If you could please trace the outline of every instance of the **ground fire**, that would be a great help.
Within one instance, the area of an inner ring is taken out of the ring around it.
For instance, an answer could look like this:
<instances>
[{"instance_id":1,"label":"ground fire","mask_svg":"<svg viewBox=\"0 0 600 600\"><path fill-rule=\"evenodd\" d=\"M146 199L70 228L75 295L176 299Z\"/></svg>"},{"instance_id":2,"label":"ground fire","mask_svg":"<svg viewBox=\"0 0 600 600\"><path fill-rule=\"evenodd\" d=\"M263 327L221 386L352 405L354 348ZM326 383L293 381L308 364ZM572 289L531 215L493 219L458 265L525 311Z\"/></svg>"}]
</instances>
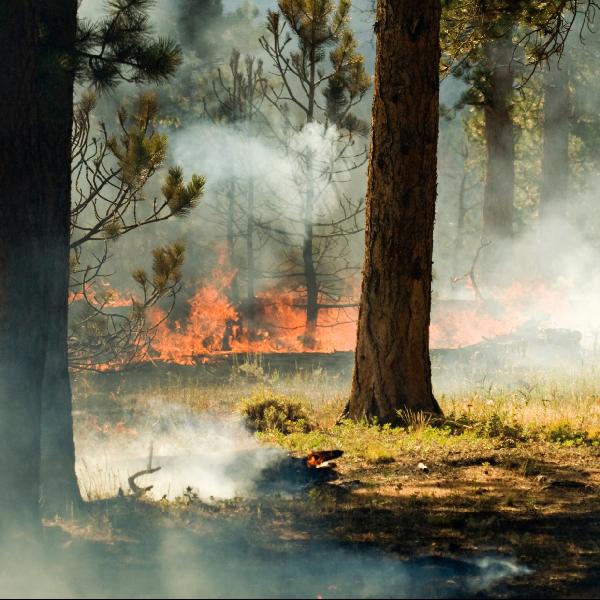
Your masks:
<instances>
[{"instance_id":1,"label":"ground fire","mask_svg":"<svg viewBox=\"0 0 600 600\"><path fill-rule=\"evenodd\" d=\"M157 305L147 310L147 318L150 326L156 325L149 344L136 355L136 362L150 361L192 365L211 362L224 355L249 354L283 354L352 352L356 339L357 298L345 298L342 307L328 305L319 311L317 343L308 349L303 338L305 315L302 291L276 287L259 292L256 297L252 332L247 325L243 307L236 307L227 299L232 273L220 259L208 279L198 283L183 305L176 318L168 317ZM513 335L534 339L546 336L542 332L548 330L571 330L575 336L581 336L572 325L577 325L577 303L569 299L568 290L552 287L540 281L517 281L505 289L490 290L485 298L469 296L470 290L465 289L455 298L434 298L430 331L430 346L434 351L467 348L491 341ZM133 302L132 295L103 290L111 307L122 309ZM556 344L565 339L572 348L572 337L556 334L551 342ZM113 369L119 365L105 365Z\"/></svg>"},{"instance_id":2,"label":"ground fire","mask_svg":"<svg viewBox=\"0 0 600 600\"><path fill-rule=\"evenodd\" d=\"M340 450L331 450L327 451L317 451L309 453L306 459L306 463L307 467L312 468L319 468L325 466L330 466L332 461L342 456L344 452Z\"/></svg>"}]
</instances>

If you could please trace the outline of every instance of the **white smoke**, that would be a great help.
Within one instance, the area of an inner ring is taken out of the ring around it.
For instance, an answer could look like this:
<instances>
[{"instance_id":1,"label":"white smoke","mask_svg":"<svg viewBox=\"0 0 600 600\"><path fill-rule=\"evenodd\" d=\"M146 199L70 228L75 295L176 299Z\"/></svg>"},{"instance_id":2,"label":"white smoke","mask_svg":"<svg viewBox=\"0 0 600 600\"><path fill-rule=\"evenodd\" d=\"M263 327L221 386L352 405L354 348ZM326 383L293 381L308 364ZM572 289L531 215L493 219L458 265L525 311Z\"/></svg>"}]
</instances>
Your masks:
<instances>
[{"instance_id":1,"label":"white smoke","mask_svg":"<svg viewBox=\"0 0 600 600\"><path fill-rule=\"evenodd\" d=\"M282 450L261 446L245 427L241 419L235 416L219 417L196 413L188 408L158 400L144 400L143 408L136 410L135 416L119 429L102 432L101 427L95 429L81 425L76 428L77 468L81 486L91 498L115 496L119 488L129 493L128 477L147 468L152 454L151 466L162 468L158 472L140 477L136 482L139 487L154 486L150 494L154 499L180 497L189 486L202 499L227 499L251 494L253 485L263 470L285 455Z\"/></svg>"}]
</instances>

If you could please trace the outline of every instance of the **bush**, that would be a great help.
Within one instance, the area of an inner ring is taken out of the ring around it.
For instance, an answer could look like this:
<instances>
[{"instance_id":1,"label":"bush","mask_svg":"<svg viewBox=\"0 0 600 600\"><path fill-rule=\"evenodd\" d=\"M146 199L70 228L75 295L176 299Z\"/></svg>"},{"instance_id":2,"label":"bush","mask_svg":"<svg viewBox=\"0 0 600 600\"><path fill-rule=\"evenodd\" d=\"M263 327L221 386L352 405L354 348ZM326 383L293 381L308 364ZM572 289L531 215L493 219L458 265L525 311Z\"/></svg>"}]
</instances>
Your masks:
<instances>
[{"instance_id":1,"label":"bush","mask_svg":"<svg viewBox=\"0 0 600 600\"><path fill-rule=\"evenodd\" d=\"M578 445L594 445L594 439L586 432L572 426L569 422L563 421L554 425L549 428L547 433L548 439L552 442L567 446Z\"/></svg>"},{"instance_id":2,"label":"bush","mask_svg":"<svg viewBox=\"0 0 600 600\"><path fill-rule=\"evenodd\" d=\"M277 431L284 434L297 433L307 433L312 429L305 408L299 400L280 395L270 390L262 390L243 401L241 409L246 421L247 426L252 430L259 432L270 432Z\"/></svg>"}]
</instances>

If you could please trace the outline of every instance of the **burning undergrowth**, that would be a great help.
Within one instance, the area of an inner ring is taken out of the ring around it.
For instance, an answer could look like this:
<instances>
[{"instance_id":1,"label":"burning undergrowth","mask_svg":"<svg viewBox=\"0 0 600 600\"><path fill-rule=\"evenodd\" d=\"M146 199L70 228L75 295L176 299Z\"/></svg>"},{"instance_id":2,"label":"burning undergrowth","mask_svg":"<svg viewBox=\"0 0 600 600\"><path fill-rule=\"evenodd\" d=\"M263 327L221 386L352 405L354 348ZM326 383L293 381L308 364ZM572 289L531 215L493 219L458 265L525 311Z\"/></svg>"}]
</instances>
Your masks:
<instances>
[{"instance_id":1,"label":"burning undergrowth","mask_svg":"<svg viewBox=\"0 0 600 600\"><path fill-rule=\"evenodd\" d=\"M249 317L247 306L237 306L227 297L232 275L220 254L215 267L207 279L185 289L186 300L180 301L176 313L169 315L156 306L149 308L145 317L152 336L140 338L140 348L127 356L134 356L134 362L159 362L191 366L219 361L221 357L253 354L288 355L353 352L356 337L357 297L344 299L344 308L326 305L319 312L316 342L309 347L303 334L306 320L302 290L275 287L258 292ZM577 288L562 280L550 284L541 279L522 278L502 287L487 288L484 295L464 282L443 294L438 294L433 300L430 334L430 345L433 351L461 349L513 335L535 347L542 338L550 336L549 346L556 346L556 352L544 353L535 352L531 359L532 366L555 366L557 353L559 365L563 361L562 340L570 349L575 335L588 351L597 348L597 334L586 318L590 306L576 294ZM128 302L114 291L114 308L124 310ZM95 365L99 370L116 369L126 366L118 362Z\"/></svg>"}]
</instances>

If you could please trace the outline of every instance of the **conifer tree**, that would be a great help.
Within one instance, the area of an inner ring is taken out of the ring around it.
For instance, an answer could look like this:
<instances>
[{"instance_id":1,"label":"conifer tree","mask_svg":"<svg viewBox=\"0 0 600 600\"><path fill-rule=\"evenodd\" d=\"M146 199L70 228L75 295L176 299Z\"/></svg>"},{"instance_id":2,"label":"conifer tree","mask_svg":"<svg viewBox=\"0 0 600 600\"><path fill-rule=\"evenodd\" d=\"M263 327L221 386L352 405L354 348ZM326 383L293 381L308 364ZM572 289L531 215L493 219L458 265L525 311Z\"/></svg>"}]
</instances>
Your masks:
<instances>
[{"instance_id":1,"label":"conifer tree","mask_svg":"<svg viewBox=\"0 0 600 600\"><path fill-rule=\"evenodd\" d=\"M362 199L356 202L336 189L340 173L351 171L364 163L366 153L355 148L355 140L366 133L367 127L353 112L370 87L370 79L364 69L363 58L358 52L355 37L349 26L351 0L329 0L278 0L278 11L269 11L267 24L268 34L261 38L261 45L272 60L278 82L268 86L267 98L279 112L287 132L286 149L297 161L299 172L292 197L292 209L285 210L285 222L294 224L298 230L286 231L281 227L271 229L280 234L283 242L295 246L298 251L288 251L289 273L299 275L304 289L306 322L303 339L306 349L316 345L319 310L326 304L329 291L329 304L339 302L339 284L344 267L338 268L335 263L340 251L340 242L359 229L356 225L358 216L362 211ZM301 142L304 134L309 141L313 133L325 145L329 144L327 155L319 157L312 142ZM338 208L337 216L326 206L327 195L335 195ZM290 144L290 135L301 141ZM327 138L332 131L335 139Z\"/></svg>"},{"instance_id":2,"label":"conifer tree","mask_svg":"<svg viewBox=\"0 0 600 600\"><path fill-rule=\"evenodd\" d=\"M376 19L377 47L373 112L373 126L369 165L366 220L365 259L352 392L344 415L349 418L395 424L404 421L407 412L423 412L437 415L441 412L432 392L429 347L433 239L436 193L439 104L439 36L441 5L439 0L431 0L415 3L410 0L379 0Z\"/></svg>"},{"instance_id":3,"label":"conifer tree","mask_svg":"<svg viewBox=\"0 0 600 600\"><path fill-rule=\"evenodd\" d=\"M0 183L3 190L0 262L7 289L0 301L0 312L7 316L2 321L0 366L1 448L4 458L0 476L0 510L3 520L8 518L12 529L21 530L38 522L40 495L46 511L52 514L67 512L80 501L74 469L73 427L67 351L67 299L69 283L70 211L70 158L74 81L89 82L99 90L109 90L121 80L136 82L161 82L173 74L181 59L179 48L170 40L152 37L148 17L152 0L109 0L107 16L98 21L77 23L77 0L4 1L0 9L0 44L11 51L15 80L7 73L8 95L3 94L2 109L12 124L3 131L0 152L3 166L9 164L8 156L12 156L11 169L0 169Z\"/></svg>"},{"instance_id":4,"label":"conifer tree","mask_svg":"<svg viewBox=\"0 0 600 600\"><path fill-rule=\"evenodd\" d=\"M156 277L148 277L142 269L136 269L134 276L138 293L131 297L127 311L112 307L113 291L101 284L109 283L111 249L115 242L128 233L179 216L186 216L195 207L203 192L205 179L195 174L185 183L182 168L172 165L164 178L161 197L147 198L146 188L165 164L167 151L167 136L156 130L159 110L154 93L141 93L132 109L123 105L118 112L119 136L111 135L105 123L99 122L96 133L92 124L96 95L86 91L76 103L72 146L73 198L71 210L71 251L69 361L71 368L92 369L109 365L120 367L144 355L159 323L150 323L146 317L149 308L159 302L167 303L164 319L172 312L180 285L179 277L167 278L169 285L156 285Z\"/></svg>"}]
</instances>

